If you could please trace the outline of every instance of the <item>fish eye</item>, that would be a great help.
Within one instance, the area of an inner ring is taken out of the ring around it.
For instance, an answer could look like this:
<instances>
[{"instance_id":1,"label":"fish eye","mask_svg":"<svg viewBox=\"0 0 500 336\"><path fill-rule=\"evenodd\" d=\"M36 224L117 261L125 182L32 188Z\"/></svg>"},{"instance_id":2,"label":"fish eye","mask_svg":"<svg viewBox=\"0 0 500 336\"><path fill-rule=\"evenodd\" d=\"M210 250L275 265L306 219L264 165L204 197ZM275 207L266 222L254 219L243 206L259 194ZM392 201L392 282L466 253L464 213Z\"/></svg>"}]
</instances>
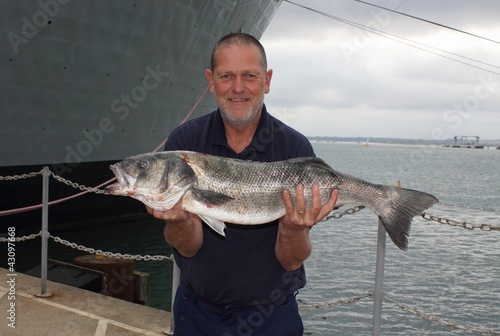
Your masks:
<instances>
[{"instance_id":1,"label":"fish eye","mask_svg":"<svg viewBox=\"0 0 500 336\"><path fill-rule=\"evenodd\" d=\"M147 169L149 165L148 161L143 160L139 160L137 163L137 167L142 170Z\"/></svg>"}]
</instances>

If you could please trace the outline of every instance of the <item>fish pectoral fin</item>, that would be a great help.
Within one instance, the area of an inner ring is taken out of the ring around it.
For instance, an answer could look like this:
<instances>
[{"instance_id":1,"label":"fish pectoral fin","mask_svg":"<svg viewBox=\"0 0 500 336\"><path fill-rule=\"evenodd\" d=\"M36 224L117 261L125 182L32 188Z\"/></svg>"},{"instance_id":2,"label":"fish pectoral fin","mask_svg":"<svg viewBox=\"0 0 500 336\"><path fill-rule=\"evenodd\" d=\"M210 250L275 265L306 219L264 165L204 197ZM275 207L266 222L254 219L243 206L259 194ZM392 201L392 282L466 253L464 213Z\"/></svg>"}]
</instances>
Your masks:
<instances>
[{"instance_id":1,"label":"fish pectoral fin","mask_svg":"<svg viewBox=\"0 0 500 336\"><path fill-rule=\"evenodd\" d=\"M219 220L209 217L203 215L199 215L200 218L210 227L215 231L221 235L225 237L225 233L224 231L226 227L225 223Z\"/></svg>"},{"instance_id":2,"label":"fish pectoral fin","mask_svg":"<svg viewBox=\"0 0 500 336\"><path fill-rule=\"evenodd\" d=\"M167 189L160 197L156 197L155 202L163 206L163 211L165 210L172 209L187 192L191 189L193 184L188 184L182 188L174 191L175 190Z\"/></svg>"},{"instance_id":3,"label":"fish pectoral fin","mask_svg":"<svg viewBox=\"0 0 500 336\"><path fill-rule=\"evenodd\" d=\"M233 200L233 198L224 194L219 193L208 190L205 190L193 188L191 191L191 195L193 199L209 207L216 206L226 203L229 201Z\"/></svg>"}]
</instances>

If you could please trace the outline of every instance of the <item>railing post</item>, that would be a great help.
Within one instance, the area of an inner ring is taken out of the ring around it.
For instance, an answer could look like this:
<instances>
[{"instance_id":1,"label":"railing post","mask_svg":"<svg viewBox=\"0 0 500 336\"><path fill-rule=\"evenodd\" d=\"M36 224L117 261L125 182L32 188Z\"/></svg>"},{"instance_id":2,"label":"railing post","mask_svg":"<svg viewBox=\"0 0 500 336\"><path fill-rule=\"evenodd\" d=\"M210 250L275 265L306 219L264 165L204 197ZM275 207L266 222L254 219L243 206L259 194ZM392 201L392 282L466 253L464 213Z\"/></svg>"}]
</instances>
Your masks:
<instances>
[{"instance_id":1,"label":"railing post","mask_svg":"<svg viewBox=\"0 0 500 336\"><path fill-rule=\"evenodd\" d=\"M385 262L386 240L386 231L380 219L378 225L377 253L376 260L375 288L374 293L373 319L372 336L381 336L381 325L382 307L382 303L384 298L383 287L384 272Z\"/></svg>"},{"instance_id":2,"label":"railing post","mask_svg":"<svg viewBox=\"0 0 500 336\"><path fill-rule=\"evenodd\" d=\"M180 270L174 259L173 260L172 286L172 291L171 312L171 322L170 329L168 332L164 332L164 334L169 335L173 335L174 329L174 302L178 286L179 286L180 282Z\"/></svg>"},{"instance_id":3,"label":"railing post","mask_svg":"<svg viewBox=\"0 0 500 336\"><path fill-rule=\"evenodd\" d=\"M44 166L42 172L43 177L42 198L42 226L41 237L42 241L41 248L41 293L35 296L42 297L49 297L53 294L47 293L47 270L48 248L48 213L49 191L49 183L50 171L48 166Z\"/></svg>"}]
</instances>

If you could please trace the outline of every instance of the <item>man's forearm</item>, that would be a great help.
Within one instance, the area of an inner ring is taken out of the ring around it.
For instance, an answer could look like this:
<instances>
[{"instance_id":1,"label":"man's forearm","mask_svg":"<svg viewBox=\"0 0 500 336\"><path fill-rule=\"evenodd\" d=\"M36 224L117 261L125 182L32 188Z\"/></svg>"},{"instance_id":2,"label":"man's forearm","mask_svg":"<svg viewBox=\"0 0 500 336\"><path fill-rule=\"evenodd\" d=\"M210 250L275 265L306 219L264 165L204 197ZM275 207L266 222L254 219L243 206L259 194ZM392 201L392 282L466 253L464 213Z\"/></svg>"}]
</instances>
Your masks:
<instances>
[{"instance_id":1,"label":"man's forearm","mask_svg":"<svg viewBox=\"0 0 500 336\"><path fill-rule=\"evenodd\" d=\"M164 232L164 237L167 243L176 249L179 253L185 257L193 257L201 247L203 242L203 233L201 220L196 216L192 216L185 222L167 222Z\"/></svg>"},{"instance_id":2,"label":"man's forearm","mask_svg":"<svg viewBox=\"0 0 500 336\"><path fill-rule=\"evenodd\" d=\"M299 268L311 253L312 249L311 243L309 237L309 228L305 228L297 231L289 231L280 226L275 247L275 254L282 267L287 271L293 271Z\"/></svg>"}]
</instances>

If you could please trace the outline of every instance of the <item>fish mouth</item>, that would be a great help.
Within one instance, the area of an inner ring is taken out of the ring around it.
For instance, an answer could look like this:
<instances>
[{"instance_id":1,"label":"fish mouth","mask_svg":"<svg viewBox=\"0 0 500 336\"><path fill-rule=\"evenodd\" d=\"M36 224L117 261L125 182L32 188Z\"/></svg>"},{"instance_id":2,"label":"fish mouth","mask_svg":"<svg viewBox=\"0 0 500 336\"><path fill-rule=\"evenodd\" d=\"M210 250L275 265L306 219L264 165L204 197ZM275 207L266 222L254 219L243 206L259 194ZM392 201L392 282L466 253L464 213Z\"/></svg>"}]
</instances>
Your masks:
<instances>
[{"instance_id":1,"label":"fish mouth","mask_svg":"<svg viewBox=\"0 0 500 336\"><path fill-rule=\"evenodd\" d=\"M113 184L106 187L105 190L112 194L121 195L119 194L125 195L129 195L135 184L137 179L123 171L118 164L110 165L110 169L114 174L117 180L117 182Z\"/></svg>"}]
</instances>

